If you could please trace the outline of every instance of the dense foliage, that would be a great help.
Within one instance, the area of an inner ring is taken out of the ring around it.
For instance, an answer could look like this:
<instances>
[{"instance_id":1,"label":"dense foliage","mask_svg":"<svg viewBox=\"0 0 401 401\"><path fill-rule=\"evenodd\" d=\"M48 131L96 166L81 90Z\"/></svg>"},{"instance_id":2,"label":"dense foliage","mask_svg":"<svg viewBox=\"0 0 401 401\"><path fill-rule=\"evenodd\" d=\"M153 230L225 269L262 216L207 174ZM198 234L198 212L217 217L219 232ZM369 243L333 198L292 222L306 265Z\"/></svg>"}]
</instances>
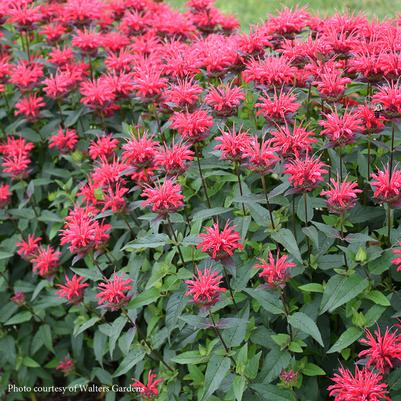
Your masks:
<instances>
[{"instance_id":1,"label":"dense foliage","mask_svg":"<svg viewBox=\"0 0 401 401\"><path fill-rule=\"evenodd\" d=\"M149 0L78 0L56 1L4 0L0 2L0 125L1 129L0 240L0 328L1 396L8 400L51 399L61 387L71 397L98 397L107 401L137 399L179 400L358 401L401 400L401 326L397 319L401 302L401 224L400 120L401 116L401 20L371 21L360 15L336 15L323 19L312 16L304 9L285 10L243 35L234 17L222 15L209 0L189 0L185 14L174 11L166 4Z\"/></svg>"}]
</instances>

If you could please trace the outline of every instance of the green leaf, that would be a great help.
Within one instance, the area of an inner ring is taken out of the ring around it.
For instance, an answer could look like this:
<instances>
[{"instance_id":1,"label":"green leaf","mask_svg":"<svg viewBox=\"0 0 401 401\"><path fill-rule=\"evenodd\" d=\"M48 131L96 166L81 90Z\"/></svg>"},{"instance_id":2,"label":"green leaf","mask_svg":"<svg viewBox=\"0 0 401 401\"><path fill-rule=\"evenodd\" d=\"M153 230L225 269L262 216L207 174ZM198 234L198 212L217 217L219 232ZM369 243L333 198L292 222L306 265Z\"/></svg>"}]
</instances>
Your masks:
<instances>
[{"instance_id":1,"label":"green leaf","mask_svg":"<svg viewBox=\"0 0 401 401\"><path fill-rule=\"evenodd\" d=\"M285 250L289 252L295 259L302 263L302 257L296 240L292 232L288 229L283 228L276 232L275 232L271 235L273 239L279 243L284 246Z\"/></svg>"},{"instance_id":2,"label":"green leaf","mask_svg":"<svg viewBox=\"0 0 401 401\"><path fill-rule=\"evenodd\" d=\"M54 350L52 340L52 334L50 326L46 324L44 324L39 328L38 332L42 339L43 343L44 344L46 348L54 353Z\"/></svg>"},{"instance_id":3,"label":"green leaf","mask_svg":"<svg viewBox=\"0 0 401 401\"><path fill-rule=\"evenodd\" d=\"M174 362L180 364L198 364L207 362L209 358L209 356L200 354L199 351L188 351L183 353L182 353L171 359Z\"/></svg>"},{"instance_id":4,"label":"green leaf","mask_svg":"<svg viewBox=\"0 0 401 401\"><path fill-rule=\"evenodd\" d=\"M233 390L234 396L236 401L241 401L245 390L246 383L246 379L242 376L235 376L234 380L233 381Z\"/></svg>"},{"instance_id":5,"label":"green leaf","mask_svg":"<svg viewBox=\"0 0 401 401\"><path fill-rule=\"evenodd\" d=\"M288 351L283 351L276 345L265 357L263 366L261 371L259 375L262 379L264 383L269 383L278 377L282 370L282 369L286 369L291 360L291 355Z\"/></svg>"},{"instance_id":6,"label":"green leaf","mask_svg":"<svg viewBox=\"0 0 401 401\"><path fill-rule=\"evenodd\" d=\"M227 213L233 210L233 208L231 208L215 207L217 208L203 209L193 214L192 220L203 220L216 216Z\"/></svg>"},{"instance_id":7,"label":"green leaf","mask_svg":"<svg viewBox=\"0 0 401 401\"><path fill-rule=\"evenodd\" d=\"M390 302L385 295L381 292L377 290L371 290L366 296L365 294L365 298L370 300L376 304L378 305L385 306L390 306L391 304Z\"/></svg>"},{"instance_id":8,"label":"green leaf","mask_svg":"<svg viewBox=\"0 0 401 401\"><path fill-rule=\"evenodd\" d=\"M103 366L103 365L104 345L105 347L107 337L99 330L96 330L94 336L93 348L96 361L98 361L101 366Z\"/></svg>"},{"instance_id":9,"label":"green leaf","mask_svg":"<svg viewBox=\"0 0 401 401\"><path fill-rule=\"evenodd\" d=\"M359 328L354 327L350 327L344 332L343 332L336 342L333 345L327 352L328 353L340 352L345 348L352 344L360 338L363 332L363 330Z\"/></svg>"},{"instance_id":10,"label":"green leaf","mask_svg":"<svg viewBox=\"0 0 401 401\"><path fill-rule=\"evenodd\" d=\"M120 316L113 322L112 327L112 333L109 340L109 349L110 357L112 358L116 343L128 319L126 316Z\"/></svg>"},{"instance_id":11,"label":"green leaf","mask_svg":"<svg viewBox=\"0 0 401 401\"><path fill-rule=\"evenodd\" d=\"M201 401L207 400L217 389L219 389L221 383L230 369L230 359L226 357L214 354L209 361L206 370L205 377L205 381L203 394L201 398Z\"/></svg>"},{"instance_id":12,"label":"green leaf","mask_svg":"<svg viewBox=\"0 0 401 401\"><path fill-rule=\"evenodd\" d=\"M170 242L170 240L167 234L156 234L140 238L130 242L124 246L122 250L131 251L131 250L151 248L157 248L165 245Z\"/></svg>"},{"instance_id":13,"label":"green leaf","mask_svg":"<svg viewBox=\"0 0 401 401\"><path fill-rule=\"evenodd\" d=\"M100 320L100 318L98 317L94 317L85 322L81 325L77 325L74 327L73 336L75 337L77 336L94 325L94 324Z\"/></svg>"},{"instance_id":14,"label":"green leaf","mask_svg":"<svg viewBox=\"0 0 401 401\"><path fill-rule=\"evenodd\" d=\"M185 295L185 291L180 291L182 292L177 292L170 296L167 303L166 310L166 316L165 320L166 322L166 326L170 333L177 325L179 318L183 311L189 299Z\"/></svg>"},{"instance_id":15,"label":"green leaf","mask_svg":"<svg viewBox=\"0 0 401 401\"><path fill-rule=\"evenodd\" d=\"M301 286L297 287L301 290L305 292L309 292L322 293L324 292L324 288L322 284L315 283L311 283Z\"/></svg>"},{"instance_id":16,"label":"green leaf","mask_svg":"<svg viewBox=\"0 0 401 401\"><path fill-rule=\"evenodd\" d=\"M316 324L309 316L302 312L297 312L292 315L288 317L288 323L295 328L298 329L314 338L323 348L324 346L323 341L319 330Z\"/></svg>"},{"instance_id":17,"label":"green leaf","mask_svg":"<svg viewBox=\"0 0 401 401\"><path fill-rule=\"evenodd\" d=\"M22 364L27 367L34 368L40 367L40 364L36 362L36 361L31 358L27 356L26 355L23 359Z\"/></svg>"},{"instance_id":18,"label":"green leaf","mask_svg":"<svg viewBox=\"0 0 401 401\"><path fill-rule=\"evenodd\" d=\"M14 325L22 323L28 321L32 318L32 313L29 311L24 311L15 315L5 323L3 324L6 325Z\"/></svg>"},{"instance_id":19,"label":"green leaf","mask_svg":"<svg viewBox=\"0 0 401 401\"><path fill-rule=\"evenodd\" d=\"M361 277L356 274L349 277L336 275L330 278L323 294L320 309L320 315L327 311L332 312L337 308L355 298L368 287L368 280Z\"/></svg>"},{"instance_id":20,"label":"green leaf","mask_svg":"<svg viewBox=\"0 0 401 401\"><path fill-rule=\"evenodd\" d=\"M113 377L118 377L126 373L135 365L139 362L142 361L145 355L145 351L142 348L138 347L129 352L124 358L116 371L114 372Z\"/></svg>"},{"instance_id":21,"label":"green leaf","mask_svg":"<svg viewBox=\"0 0 401 401\"><path fill-rule=\"evenodd\" d=\"M160 296L160 290L154 287L153 287L146 290L140 294L136 296L129 302L128 309L130 311L140 307L148 305L155 302Z\"/></svg>"},{"instance_id":22,"label":"green leaf","mask_svg":"<svg viewBox=\"0 0 401 401\"><path fill-rule=\"evenodd\" d=\"M269 312L273 314L280 314L284 313L284 311L282 303L278 296L275 296L271 293L265 290L249 288L243 290L253 298L256 299L262 307L264 309Z\"/></svg>"},{"instance_id":23,"label":"green leaf","mask_svg":"<svg viewBox=\"0 0 401 401\"><path fill-rule=\"evenodd\" d=\"M312 363L307 363L305 367L302 369L302 373L307 376L319 376L326 375L326 372L318 366Z\"/></svg>"},{"instance_id":24,"label":"green leaf","mask_svg":"<svg viewBox=\"0 0 401 401\"><path fill-rule=\"evenodd\" d=\"M268 384L256 383L249 386L253 389L260 395L262 400L269 401L289 401L293 400L293 392L289 390L285 389L281 389L274 385Z\"/></svg>"}]
</instances>

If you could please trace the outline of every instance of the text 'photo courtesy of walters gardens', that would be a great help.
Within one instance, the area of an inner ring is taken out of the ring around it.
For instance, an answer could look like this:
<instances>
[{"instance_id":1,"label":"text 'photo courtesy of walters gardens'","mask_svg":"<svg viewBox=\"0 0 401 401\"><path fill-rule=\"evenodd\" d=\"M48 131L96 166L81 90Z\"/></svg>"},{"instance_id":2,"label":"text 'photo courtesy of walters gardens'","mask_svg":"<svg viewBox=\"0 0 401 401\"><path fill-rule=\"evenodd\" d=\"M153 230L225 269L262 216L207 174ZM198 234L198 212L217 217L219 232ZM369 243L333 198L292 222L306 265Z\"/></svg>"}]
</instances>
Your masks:
<instances>
[{"instance_id":1,"label":"text 'photo courtesy of walters gardens'","mask_svg":"<svg viewBox=\"0 0 401 401\"><path fill-rule=\"evenodd\" d=\"M236 16L223 13L212 0L190 0L180 8L159 0L0 0L0 399L7 401L131 401L401 401L401 16L394 7L393 14L380 20L358 12L337 13L323 0L320 16L307 6L285 7L254 21L254 25L241 26Z\"/></svg>"}]
</instances>

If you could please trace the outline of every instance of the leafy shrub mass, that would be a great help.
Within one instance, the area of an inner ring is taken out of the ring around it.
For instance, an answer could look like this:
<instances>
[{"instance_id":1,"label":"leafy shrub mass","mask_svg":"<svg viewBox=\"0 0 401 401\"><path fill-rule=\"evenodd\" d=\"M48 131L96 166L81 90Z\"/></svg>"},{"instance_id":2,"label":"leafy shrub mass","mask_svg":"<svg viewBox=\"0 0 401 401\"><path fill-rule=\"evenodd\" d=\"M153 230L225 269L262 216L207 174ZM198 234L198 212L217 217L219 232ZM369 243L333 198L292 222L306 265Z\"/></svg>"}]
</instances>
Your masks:
<instances>
[{"instance_id":1,"label":"leafy shrub mass","mask_svg":"<svg viewBox=\"0 0 401 401\"><path fill-rule=\"evenodd\" d=\"M400 147L401 89L401 20L371 21L361 15L336 15L326 18L313 17L304 9L285 10L244 34L233 17L222 15L209 0L189 0L185 14L174 11L166 4L149 0L78 0L56 1L4 0L0 3L1 36L0 49L1 132L0 241L1 306L0 323L1 398L9 400L58 399L61 392L70 399L103 399L107 401L137 399L177 400L362 401L401 400L401 326L399 322L401 279L400 217L401 193Z\"/></svg>"}]
</instances>

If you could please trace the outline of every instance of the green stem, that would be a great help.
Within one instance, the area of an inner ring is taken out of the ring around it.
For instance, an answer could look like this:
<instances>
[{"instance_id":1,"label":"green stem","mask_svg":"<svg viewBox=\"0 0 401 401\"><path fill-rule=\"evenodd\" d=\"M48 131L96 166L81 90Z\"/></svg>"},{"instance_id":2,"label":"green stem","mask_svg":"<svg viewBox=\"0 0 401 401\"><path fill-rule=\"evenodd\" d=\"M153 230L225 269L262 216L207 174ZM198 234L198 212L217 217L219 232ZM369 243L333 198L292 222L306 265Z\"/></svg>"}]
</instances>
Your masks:
<instances>
[{"instance_id":1,"label":"green stem","mask_svg":"<svg viewBox=\"0 0 401 401\"><path fill-rule=\"evenodd\" d=\"M185 262L184 259L179 242L174 230L169 216L167 215L166 214L166 218L171 234L172 238L175 242L175 244L177 248L181 262L183 267L185 266Z\"/></svg>"},{"instance_id":2,"label":"green stem","mask_svg":"<svg viewBox=\"0 0 401 401\"><path fill-rule=\"evenodd\" d=\"M241 197L243 197L243 190L242 186L241 179L240 167L238 162L235 162L234 165L234 171L237 177L238 184ZM245 216L246 214L245 206L243 202L241 202L243 213Z\"/></svg>"},{"instance_id":3,"label":"green stem","mask_svg":"<svg viewBox=\"0 0 401 401\"><path fill-rule=\"evenodd\" d=\"M200 152L199 145L197 144L195 144L195 150L198 167L202 183L203 188L208 206L208 208L211 208L211 203L208 194L207 184L206 183L201 166L200 159L200 155L199 157Z\"/></svg>"},{"instance_id":4,"label":"green stem","mask_svg":"<svg viewBox=\"0 0 401 401\"><path fill-rule=\"evenodd\" d=\"M272 207L269 201L267 191L267 187L265 177L263 174L261 177L262 185L266 201L268 209L271 222L273 230L277 229L276 228L275 225L272 211ZM294 225L294 229L295 231L295 227Z\"/></svg>"}]
</instances>

